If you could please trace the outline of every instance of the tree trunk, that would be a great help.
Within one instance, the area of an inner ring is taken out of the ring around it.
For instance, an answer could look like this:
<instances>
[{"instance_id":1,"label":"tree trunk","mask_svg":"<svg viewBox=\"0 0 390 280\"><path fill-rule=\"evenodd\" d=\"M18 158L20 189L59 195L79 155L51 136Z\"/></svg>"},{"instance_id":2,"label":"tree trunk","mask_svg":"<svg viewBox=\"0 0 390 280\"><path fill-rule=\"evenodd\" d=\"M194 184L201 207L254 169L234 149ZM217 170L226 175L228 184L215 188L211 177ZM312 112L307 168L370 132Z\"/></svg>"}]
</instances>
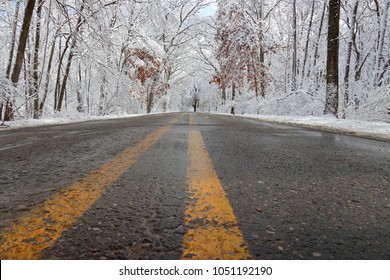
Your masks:
<instances>
[{"instance_id":1,"label":"tree trunk","mask_svg":"<svg viewBox=\"0 0 390 280\"><path fill-rule=\"evenodd\" d=\"M35 0L29 0L26 6L21 30L15 63L11 77L12 83L16 86L18 83L23 63L25 55L25 50L28 36L30 28L30 25L34 9L35 4ZM11 121L14 117L13 105L13 101L9 98L7 98L5 112L4 121Z\"/></svg>"},{"instance_id":2,"label":"tree trunk","mask_svg":"<svg viewBox=\"0 0 390 280\"><path fill-rule=\"evenodd\" d=\"M77 36L78 33L82 25L83 20L82 11L83 13L85 2L84 4L84 0L81 4L80 11L80 15L79 15L75 31L73 32L73 36L71 35L69 36L73 37L72 44L69 51L68 59L65 71L63 78L58 99L58 103L56 107L57 112L62 110L62 106L65 95L68 80L74 54L74 50L76 46Z\"/></svg>"},{"instance_id":3,"label":"tree trunk","mask_svg":"<svg viewBox=\"0 0 390 280\"><path fill-rule=\"evenodd\" d=\"M44 89L44 94L39 106L39 117L41 117L43 112L44 105L46 101L48 93L49 86L50 80L50 75L52 64L53 59L55 50L56 40L57 39L54 39L52 45L49 59L48 64L48 68L47 68L45 84Z\"/></svg>"},{"instance_id":4,"label":"tree trunk","mask_svg":"<svg viewBox=\"0 0 390 280\"><path fill-rule=\"evenodd\" d=\"M3 116L2 118L3 114L3 108L4 106L2 100L0 103L0 121L2 124L3 118Z\"/></svg>"},{"instance_id":5,"label":"tree trunk","mask_svg":"<svg viewBox=\"0 0 390 280\"><path fill-rule=\"evenodd\" d=\"M10 51L7 67L6 74L7 79L9 79L11 74L12 63L13 59L15 46L16 42L16 36L17 26L19 15L20 0L17 0L15 6L15 13L13 26L12 33L12 37Z\"/></svg>"},{"instance_id":6,"label":"tree trunk","mask_svg":"<svg viewBox=\"0 0 390 280\"><path fill-rule=\"evenodd\" d=\"M195 113L197 112L198 102L196 99L193 103L194 114Z\"/></svg>"},{"instance_id":7,"label":"tree trunk","mask_svg":"<svg viewBox=\"0 0 390 280\"><path fill-rule=\"evenodd\" d=\"M265 61L265 56L264 43L264 30L262 21L264 20L263 17L263 3L264 2L260 1L259 14L258 16L260 20L259 22L260 26L260 62L261 66L260 73L260 95L261 97L265 97L265 87L266 83L265 78L266 80L265 73L265 69L264 65Z\"/></svg>"},{"instance_id":8,"label":"tree trunk","mask_svg":"<svg viewBox=\"0 0 390 280\"><path fill-rule=\"evenodd\" d=\"M231 108L231 114L235 115L235 111L234 102L236 94L236 86L234 82L232 84L232 102L233 104Z\"/></svg>"},{"instance_id":9,"label":"tree trunk","mask_svg":"<svg viewBox=\"0 0 390 280\"><path fill-rule=\"evenodd\" d=\"M309 50L310 34L312 29L314 12L315 12L315 0L313 0L311 11L310 20L308 28L306 42L304 58L302 69L302 81L305 79L306 67L308 56Z\"/></svg>"},{"instance_id":10,"label":"tree trunk","mask_svg":"<svg viewBox=\"0 0 390 280\"><path fill-rule=\"evenodd\" d=\"M39 54L40 42L41 24L42 8L44 1L45 0L39 0L38 4L37 13L36 34L34 51L33 72L33 87L34 105L33 118L38 120L39 116L39 63Z\"/></svg>"},{"instance_id":11,"label":"tree trunk","mask_svg":"<svg viewBox=\"0 0 390 280\"><path fill-rule=\"evenodd\" d=\"M77 106L77 110L79 113L83 113L84 112L84 108L82 92L82 76L81 65L79 61L78 68L78 81L79 83L77 93L77 102L78 102Z\"/></svg>"},{"instance_id":12,"label":"tree trunk","mask_svg":"<svg viewBox=\"0 0 390 280\"><path fill-rule=\"evenodd\" d=\"M383 60L384 62L383 55L384 44L386 33L387 23L389 4L390 6L390 0L384 0L383 4L382 5L381 17L379 34L378 43L378 47L376 57L376 68L375 79L374 84L376 87L380 85L381 81L381 75Z\"/></svg>"},{"instance_id":13,"label":"tree trunk","mask_svg":"<svg viewBox=\"0 0 390 280\"><path fill-rule=\"evenodd\" d=\"M221 88L222 94L222 105L225 105L227 99L226 90L226 85L222 84L222 90Z\"/></svg>"},{"instance_id":14,"label":"tree trunk","mask_svg":"<svg viewBox=\"0 0 390 280\"><path fill-rule=\"evenodd\" d=\"M59 56L57 72L55 89L54 92L54 110L57 111L58 102L60 89L61 85L61 71L64 58L67 51L69 47L69 43L71 39L71 35L69 35L66 41L65 46L63 52L62 49L62 36L59 36L59 46L58 52Z\"/></svg>"},{"instance_id":15,"label":"tree trunk","mask_svg":"<svg viewBox=\"0 0 390 280\"><path fill-rule=\"evenodd\" d=\"M62 109L63 102L65 95L67 83L69 76L70 71L73 58L74 54L73 53L73 46L72 46L69 53L68 58L68 59L65 71L61 85L58 99L58 103L56 107L57 112L58 111L61 111Z\"/></svg>"},{"instance_id":16,"label":"tree trunk","mask_svg":"<svg viewBox=\"0 0 390 280\"><path fill-rule=\"evenodd\" d=\"M100 92L99 109L99 115L104 116L102 115L106 115L107 111L107 86L106 73L104 73L102 81L100 88Z\"/></svg>"},{"instance_id":17,"label":"tree trunk","mask_svg":"<svg viewBox=\"0 0 390 280\"><path fill-rule=\"evenodd\" d=\"M353 43L355 41L356 35L355 28L356 30L356 20L359 2L360 1L356 0L353 6L353 11L351 20L350 33L350 37L348 42L347 53L345 71L344 81L345 85L344 100L344 106L346 107L348 106L350 101L349 94L349 89L350 85L349 80L351 64L351 59Z\"/></svg>"},{"instance_id":18,"label":"tree trunk","mask_svg":"<svg viewBox=\"0 0 390 280\"><path fill-rule=\"evenodd\" d=\"M326 0L324 2L324 4L322 14L320 22L318 34L316 43L315 44L314 59L313 63L313 67L315 67L317 65L317 61L319 57L318 52L319 54L319 47L322 33L323 25L325 17L326 7L327 9L327 4ZM311 74L311 68L309 68L308 75L310 78ZM317 81L318 83L318 78Z\"/></svg>"},{"instance_id":19,"label":"tree trunk","mask_svg":"<svg viewBox=\"0 0 390 280\"><path fill-rule=\"evenodd\" d=\"M146 99L147 112L148 114L151 113L153 105L154 94L153 90L154 86L152 86L147 88L147 101Z\"/></svg>"},{"instance_id":20,"label":"tree trunk","mask_svg":"<svg viewBox=\"0 0 390 280\"><path fill-rule=\"evenodd\" d=\"M292 71L292 91L295 92L297 91L297 19L296 0L293 0L293 52Z\"/></svg>"},{"instance_id":21,"label":"tree trunk","mask_svg":"<svg viewBox=\"0 0 390 280\"><path fill-rule=\"evenodd\" d=\"M235 99L236 93L236 86L234 82L232 84L232 101L236 100Z\"/></svg>"},{"instance_id":22,"label":"tree trunk","mask_svg":"<svg viewBox=\"0 0 390 280\"><path fill-rule=\"evenodd\" d=\"M261 73L260 78L260 96L264 98L265 96L265 89L266 85L265 68L264 64L265 62L265 52L263 47L261 47L260 52L260 62L261 66L260 73Z\"/></svg>"},{"instance_id":23,"label":"tree trunk","mask_svg":"<svg viewBox=\"0 0 390 280\"><path fill-rule=\"evenodd\" d=\"M326 91L325 114L332 114L336 117L338 113L339 93L339 76L338 72L339 66L339 42L340 0L329 0L329 20L328 24L327 55L327 62L326 85Z\"/></svg>"},{"instance_id":24,"label":"tree trunk","mask_svg":"<svg viewBox=\"0 0 390 280\"><path fill-rule=\"evenodd\" d=\"M30 47L26 47L27 51L26 52L26 58L24 62L24 78L26 87L25 88L25 92L26 116L29 118L33 117L34 104L34 92L35 94L34 85L34 67L33 62L34 50L34 46L33 41L31 44L30 42L30 38L28 38L28 40L27 45Z\"/></svg>"}]
</instances>

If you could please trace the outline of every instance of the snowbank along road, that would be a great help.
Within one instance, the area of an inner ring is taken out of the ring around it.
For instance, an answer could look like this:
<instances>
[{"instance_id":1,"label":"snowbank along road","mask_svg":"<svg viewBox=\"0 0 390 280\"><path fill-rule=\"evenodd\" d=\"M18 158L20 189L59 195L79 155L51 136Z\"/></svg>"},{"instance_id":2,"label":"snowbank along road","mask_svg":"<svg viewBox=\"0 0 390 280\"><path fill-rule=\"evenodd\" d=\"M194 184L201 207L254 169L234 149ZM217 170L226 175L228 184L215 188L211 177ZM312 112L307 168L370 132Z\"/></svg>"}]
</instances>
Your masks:
<instances>
[{"instance_id":1,"label":"snowbank along road","mask_svg":"<svg viewBox=\"0 0 390 280\"><path fill-rule=\"evenodd\" d=\"M0 131L0 259L390 259L390 143L320 132L244 119L236 117L178 113L123 119L4 131Z\"/></svg>"}]
</instances>

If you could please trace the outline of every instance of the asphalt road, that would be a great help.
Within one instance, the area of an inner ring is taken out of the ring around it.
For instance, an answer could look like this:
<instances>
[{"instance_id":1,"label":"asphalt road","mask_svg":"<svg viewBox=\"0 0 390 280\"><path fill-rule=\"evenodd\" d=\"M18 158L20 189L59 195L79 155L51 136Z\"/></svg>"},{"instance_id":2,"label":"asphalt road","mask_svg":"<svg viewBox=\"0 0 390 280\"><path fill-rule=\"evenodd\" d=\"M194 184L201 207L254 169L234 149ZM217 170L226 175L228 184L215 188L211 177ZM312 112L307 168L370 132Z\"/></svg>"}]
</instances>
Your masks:
<instances>
[{"instance_id":1,"label":"asphalt road","mask_svg":"<svg viewBox=\"0 0 390 280\"><path fill-rule=\"evenodd\" d=\"M156 115L126 119L88 122L75 124L0 131L0 259L341 259L390 259L390 143L261 122L230 116L185 113Z\"/></svg>"}]
</instances>

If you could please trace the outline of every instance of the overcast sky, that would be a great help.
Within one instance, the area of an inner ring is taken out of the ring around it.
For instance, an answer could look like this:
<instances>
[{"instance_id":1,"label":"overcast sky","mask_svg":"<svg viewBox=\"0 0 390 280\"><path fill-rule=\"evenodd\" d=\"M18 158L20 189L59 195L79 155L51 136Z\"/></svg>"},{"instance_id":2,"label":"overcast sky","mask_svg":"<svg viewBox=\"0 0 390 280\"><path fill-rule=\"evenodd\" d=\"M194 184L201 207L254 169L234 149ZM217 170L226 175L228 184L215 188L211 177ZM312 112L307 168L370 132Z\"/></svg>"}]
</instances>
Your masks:
<instances>
[{"instance_id":1,"label":"overcast sky","mask_svg":"<svg viewBox=\"0 0 390 280\"><path fill-rule=\"evenodd\" d=\"M217 9L217 4L215 3L211 3L213 4L209 4L211 5L205 8L200 11L200 14L204 16L209 16L214 15Z\"/></svg>"}]
</instances>

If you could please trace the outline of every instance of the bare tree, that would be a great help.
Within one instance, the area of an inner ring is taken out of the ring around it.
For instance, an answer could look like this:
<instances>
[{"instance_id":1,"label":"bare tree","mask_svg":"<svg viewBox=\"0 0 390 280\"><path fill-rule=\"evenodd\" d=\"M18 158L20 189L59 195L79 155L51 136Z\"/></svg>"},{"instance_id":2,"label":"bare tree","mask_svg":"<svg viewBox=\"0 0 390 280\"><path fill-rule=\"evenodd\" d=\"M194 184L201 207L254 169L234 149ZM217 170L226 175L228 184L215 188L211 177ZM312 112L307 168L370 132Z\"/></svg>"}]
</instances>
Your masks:
<instances>
[{"instance_id":1,"label":"bare tree","mask_svg":"<svg viewBox=\"0 0 390 280\"><path fill-rule=\"evenodd\" d=\"M359 1L358 0L354 0L353 7L350 24L350 32L347 50L344 81L345 85L344 98L344 106L348 106L350 101L350 83L349 79L350 74L351 64L352 49L354 41L356 41L356 25L357 13L359 5Z\"/></svg>"},{"instance_id":2,"label":"bare tree","mask_svg":"<svg viewBox=\"0 0 390 280\"><path fill-rule=\"evenodd\" d=\"M376 86L380 86L383 76L390 64L390 59L389 61L385 61L383 55L384 45L386 33L388 17L388 12L390 4L390 0L384 0L382 4L380 15L380 27L379 32L378 45L376 55L376 67L375 80L374 85Z\"/></svg>"},{"instance_id":3,"label":"bare tree","mask_svg":"<svg viewBox=\"0 0 390 280\"><path fill-rule=\"evenodd\" d=\"M302 81L306 78L305 76L306 72L306 68L308 57L309 49L310 37L313 24L313 20L315 9L315 1L317 0L313 0L311 9L310 18L307 34L306 41L304 57L302 68Z\"/></svg>"},{"instance_id":4,"label":"bare tree","mask_svg":"<svg viewBox=\"0 0 390 280\"><path fill-rule=\"evenodd\" d=\"M325 0L324 3L321 15L321 19L320 21L318 33L315 44L315 48L313 58L313 65L311 66L315 67L317 65L317 61L319 57L319 52L320 44L322 33L325 17L327 6L327 0ZM311 68L309 68L308 75L310 78L311 74ZM317 81L318 83L318 79L317 77Z\"/></svg>"},{"instance_id":5,"label":"bare tree","mask_svg":"<svg viewBox=\"0 0 390 280\"><path fill-rule=\"evenodd\" d=\"M32 90L33 90L32 94L34 101L34 111L33 116L35 119L39 118L39 63L39 52L40 48L41 32L41 23L42 11L42 7L44 3L44 0L39 0L38 3L37 11L37 15L35 43L34 51L33 72L33 86Z\"/></svg>"},{"instance_id":6,"label":"bare tree","mask_svg":"<svg viewBox=\"0 0 390 280\"><path fill-rule=\"evenodd\" d=\"M297 13L296 0L293 0L293 22L292 26L293 30L293 52L292 71L292 91L295 92L297 91Z\"/></svg>"},{"instance_id":7,"label":"bare tree","mask_svg":"<svg viewBox=\"0 0 390 280\"><path fill-rule=\"evenodd\" d=\"M340 23L340 0L329 0L329 11L328 28L327 51L327 58L326 81L326 89L325 114L332 114L336 117L338 113L339 93L339 31Z\"/></svg>"},{"instance_id":8,"label":"bare tree","mask_svg":"<svg viewBox=\"0 0 390 280\"><path fill-rule=\"evenodd\" d=\"M74 56L74 53L76 45L78 32L79 32L81 27L84 22L82 13L85 7L85 0L83 0L80 5L79 14L75 29L71 34L70 34L68 39L71 39L72 41L69 52L65 71L62 82L60 88L60 90L58 98L58 102L56 108L57 111L61 111L65 95L68 80Z\"/></svg>"},{"instance_id":9,"label":"bare tree","mask_svg":"<svg viewBox=\"0 0 390 280\"><path fill-rule=\"evenodd\" d=\"M12 83L16 86L18 84L21 71L25 55L25 50L28 37L30 29L31 20L34 12L35 0L29 0L27 3L24 14L24 17L20 35L16 58L14 66L12 73L11 78ZM9 121L14 118L13 101L9 98L7 98L4 119L4 121Z\"/></svg>"},{"instance_id":10,"label":"bare tree","mask_svg":"<svg viewBox=\"0 0 390 280\"><path fill-rule=\"evenodd\" d=\"M8 80L10 77L11 72L13 57L14 57L14 53L16 41L16 37L17 27L19 15L20 4L20 0L19 0L15 3L14 22L13 20L12 36L10 50L8 62L7 64L6 77ZM0 121L4 120L3 119L3 108L4 104L2 99L0 102Z\"/></svg>"}]
</instances>

